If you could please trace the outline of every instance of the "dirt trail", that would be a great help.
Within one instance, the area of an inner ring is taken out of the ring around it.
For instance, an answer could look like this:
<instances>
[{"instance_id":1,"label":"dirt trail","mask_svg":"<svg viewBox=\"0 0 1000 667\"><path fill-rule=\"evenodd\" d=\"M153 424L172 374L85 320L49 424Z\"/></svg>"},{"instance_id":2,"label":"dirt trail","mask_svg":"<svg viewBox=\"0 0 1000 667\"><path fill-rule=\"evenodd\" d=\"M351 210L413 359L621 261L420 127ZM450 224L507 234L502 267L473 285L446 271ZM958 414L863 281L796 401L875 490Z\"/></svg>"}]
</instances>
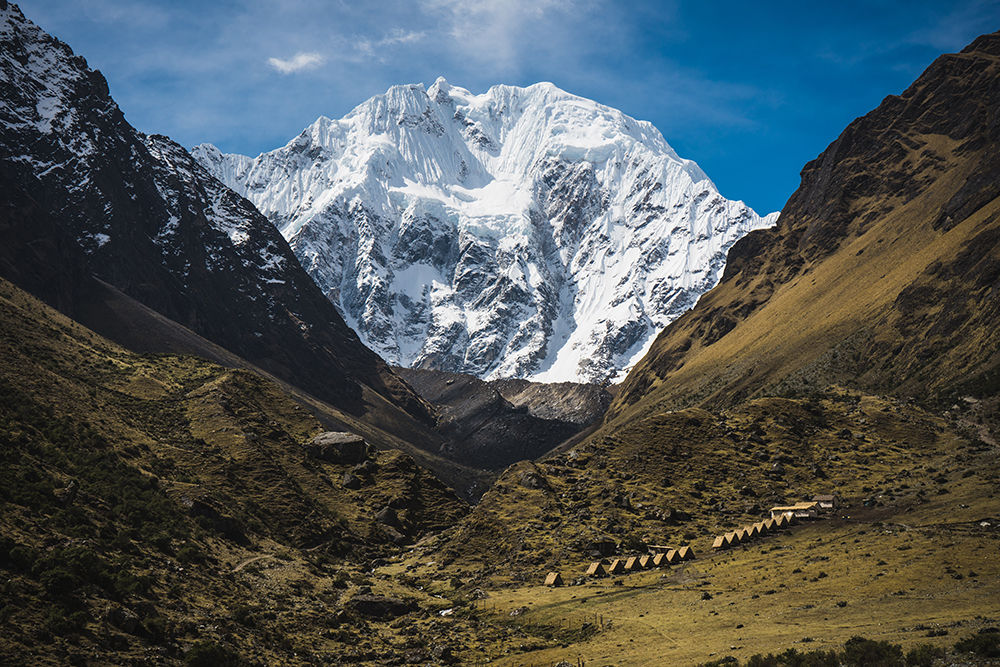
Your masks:
<instances>
[{"instance_id":1,"label":"dirt trail","mask_svg":"<svg viewBox=\"0 0 1000 667\"><path fill-rule=\"evenodd\" d=\"M267 559L275 557L271 555L261 555L244 561L235 567L233 570L234 573L239 571L248 565L266 558Z\"/></svg>"}]
</instances>

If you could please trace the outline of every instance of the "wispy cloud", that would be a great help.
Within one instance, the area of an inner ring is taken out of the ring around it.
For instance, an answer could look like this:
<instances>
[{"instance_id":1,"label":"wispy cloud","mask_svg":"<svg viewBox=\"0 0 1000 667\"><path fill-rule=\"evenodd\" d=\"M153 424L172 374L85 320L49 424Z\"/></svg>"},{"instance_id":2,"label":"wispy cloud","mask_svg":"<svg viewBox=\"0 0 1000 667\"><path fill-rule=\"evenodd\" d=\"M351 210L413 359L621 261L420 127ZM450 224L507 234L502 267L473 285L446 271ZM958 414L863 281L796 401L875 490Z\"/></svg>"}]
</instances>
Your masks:
<instances>
[{"instance_id":1,"label":"wispy cloud","mask_svg":"<svg viewBox=\"0 0 1000 667\"><path fill-rule=\"evenodd\" d=\"M417 43L425 37L426 33L422 31L407 31L397 28L387 33L380 39L375 40L365 37L358 37L353 40L353 55L350 59L356 61L368 59L385 60L380 51L396 45Z\"/></svg>"},{"instance_id":2,"label":"wispy cloud","mask_svg":"<svg viewBox=\"0 0 1000 667\"><path fill-rule=\"evenodd\" d=\"M421 4L425 11L443 17L447 32L461 51L470 56L485 59L505 67L516 65L522 50L537 41L533 37L540 31L548 34L550 40L553 18L558 14L565 14L576 8L593 3L589 0L424 0Z\"/></svg>"},{"instance_id":3,"label":"wispy cloud","mask_svg":"<svg viewBox=\"0 0 1000 667\"><path fill-rule=\"evenodd\" d=\"M309 53L301 52L296 54L293 58L286 60L272 57L268 59L268 64L281 73L286 75L300 71L312 69L317 67L325 62L325 58L320 53L312 52Z\"/></svg>"}]
</instances>

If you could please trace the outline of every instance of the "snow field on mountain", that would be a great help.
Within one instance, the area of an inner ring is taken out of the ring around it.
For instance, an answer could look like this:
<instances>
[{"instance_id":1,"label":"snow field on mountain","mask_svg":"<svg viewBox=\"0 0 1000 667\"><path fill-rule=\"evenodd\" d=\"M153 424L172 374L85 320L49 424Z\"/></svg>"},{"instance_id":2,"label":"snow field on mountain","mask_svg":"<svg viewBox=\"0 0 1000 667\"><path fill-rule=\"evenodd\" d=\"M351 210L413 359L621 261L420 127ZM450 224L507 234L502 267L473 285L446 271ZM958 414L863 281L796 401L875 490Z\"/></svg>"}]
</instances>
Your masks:
<instances>
[{"instance_id":1,"label":"snow field on mountain","mask_svg":"<svg viewBox=\"0 0 1000 667\"><path fill-rule=\"evenodd\" d=\"M422 85L394 86L337 121L322 117L284 147L254 158L224 155L208 144L194 148L194 155L220 180L251 200L279 228L306 269L368 345L392 364L471 373L485 379L520 377L548 381L619 379L646 351L656 333L718 281L728 248L746 232L773 224L775 215L762 219L742 203L724 200L697 164L680 158L652 125L544 83L524 88L497 86L478 96L439 79L426 91Z\"/></svg>"}]
</instances>

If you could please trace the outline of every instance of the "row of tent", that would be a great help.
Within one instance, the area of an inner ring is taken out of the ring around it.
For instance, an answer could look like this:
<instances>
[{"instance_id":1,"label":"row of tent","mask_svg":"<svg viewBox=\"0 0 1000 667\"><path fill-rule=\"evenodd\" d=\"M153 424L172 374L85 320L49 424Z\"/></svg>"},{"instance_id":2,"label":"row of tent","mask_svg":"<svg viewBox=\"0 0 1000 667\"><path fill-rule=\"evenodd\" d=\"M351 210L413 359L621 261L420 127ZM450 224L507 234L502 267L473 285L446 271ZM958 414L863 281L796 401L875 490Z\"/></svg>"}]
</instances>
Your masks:
<instances>
[{"instance_id":1,"label":"row of tent","mask_svg":"<svg viewBox=\"0 0 1000 667\"><path fill-rule=\"evenodd\" d=\"M600 561L591 563L586 573L587 576L596 577L623 574L649 569L665 567L685 561L694 559L696 555L693 549L689 546L684 546L677 549L671 549L652 555L636 556L615 559L609 564Z\"/></svg>"},{"instance_id":2,"label":"row of tent","mask_svg":"<svg viewBox=\"0 0 1000 667\"><path fill-rule=\"evenodd\" d=\"M785 528L795 523L795 517L787 514L780 514L772 518L743 527L716 537L713 544L713 549L721 550L749 542L771 533Z\"/></svg>"}]
</instances>

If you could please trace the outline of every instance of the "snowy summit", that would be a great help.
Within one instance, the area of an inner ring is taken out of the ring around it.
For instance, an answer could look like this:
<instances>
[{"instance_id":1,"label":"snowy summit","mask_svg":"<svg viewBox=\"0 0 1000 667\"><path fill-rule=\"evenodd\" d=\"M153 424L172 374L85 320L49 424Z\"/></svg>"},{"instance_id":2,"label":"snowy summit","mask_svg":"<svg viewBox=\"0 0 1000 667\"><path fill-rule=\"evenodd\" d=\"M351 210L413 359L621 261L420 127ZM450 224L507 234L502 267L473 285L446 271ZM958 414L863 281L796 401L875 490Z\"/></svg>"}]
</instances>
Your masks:
<instances>
[{"instance_id":1,"label":"snowy summit","mask_svg":"<svg viewBox=\"0 0 1000 667\"><path fill-rule=\"evenodd\" d=\"M652 125L542 82L526 88L496 86L480 96L439 79L427 90L423 85L394 86L337 121L322 117L282 148L253 158L223 154L210 144L196 147L193 155L221 181L252 201L282 231L302 265L368 345L393 365L470 373L485 379L516 377L549 382L617 380L645 353L658 331L688 308L719 280L729 246L750 231L774 224L777 214L762 218L743 203L725 200L697 164L679 157Z\"/></svg>"}]
</instances>

